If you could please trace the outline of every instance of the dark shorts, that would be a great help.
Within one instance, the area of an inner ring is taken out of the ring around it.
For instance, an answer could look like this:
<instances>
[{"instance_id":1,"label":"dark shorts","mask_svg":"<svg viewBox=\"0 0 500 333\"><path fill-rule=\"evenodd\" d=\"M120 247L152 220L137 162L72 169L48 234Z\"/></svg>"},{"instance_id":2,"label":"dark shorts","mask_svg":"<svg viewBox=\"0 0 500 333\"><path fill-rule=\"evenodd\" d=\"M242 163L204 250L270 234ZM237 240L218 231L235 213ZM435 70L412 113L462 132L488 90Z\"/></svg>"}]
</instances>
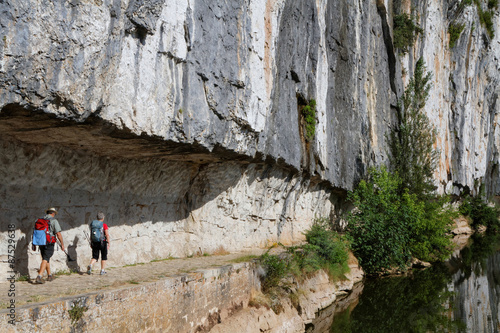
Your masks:
<instances>
[{"instance_id":1,"label":"dark shorts","mask_svg":"<svg viewBox=\"0 0 500 333\"><path fill-rule=\"evenodd\" d=\"M41 252L42 260L49 262L54 252L55 247L55 243L50 244L44 245L39 246L40 252Z\"/></svg>"},{"instance_id":2,"label":"dark shorts","mask_svg":"<svg viewBox=\"0 0 500 333\"><path fill-rule=\"evenodd\" d=\"M107 260L107 251L108 253L107 246L107 242L92 242L92 258L96 260L97 262L99 259L99 253L101 253L102 257L101 259L103 260Z\"/></svg>"}]
</instances>

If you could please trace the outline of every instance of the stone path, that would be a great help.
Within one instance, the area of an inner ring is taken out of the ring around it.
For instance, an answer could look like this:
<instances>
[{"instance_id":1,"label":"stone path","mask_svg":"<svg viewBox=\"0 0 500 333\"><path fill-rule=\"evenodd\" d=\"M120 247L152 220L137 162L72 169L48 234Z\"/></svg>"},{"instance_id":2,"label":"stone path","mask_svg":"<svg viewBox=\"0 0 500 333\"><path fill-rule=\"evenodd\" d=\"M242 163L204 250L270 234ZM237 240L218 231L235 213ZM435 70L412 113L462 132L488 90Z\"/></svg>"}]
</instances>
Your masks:
<instances>
[{"instance_id":1,"label":"stone path","mask_svg":"<svg viewBox=\"0 0 500 333\"><path fill-rule=\"evenodd\" d=\"M30 281L15 281L15 299L16 307L29 306L37 303L53 301L67 296L83 294L99 290L106 290L124 288L135 285L159 280L166 277L191 272L196 270L227 265L235 262L248 261L264 253L266 249L257 249L252 251L227 254L223 255L216 255L177 259L170 259L121 267L109 268L107 275L100 276L100 263L95 264L93 273L89 276L86 272L74 273L67 275L58 275L54 281L41 284L34 284ZM0 312L5 309L10 300L9 293L9 283L0 283ZM272 253L281 251L276 248L271 251Z\"/></svg>"}]
</instances>

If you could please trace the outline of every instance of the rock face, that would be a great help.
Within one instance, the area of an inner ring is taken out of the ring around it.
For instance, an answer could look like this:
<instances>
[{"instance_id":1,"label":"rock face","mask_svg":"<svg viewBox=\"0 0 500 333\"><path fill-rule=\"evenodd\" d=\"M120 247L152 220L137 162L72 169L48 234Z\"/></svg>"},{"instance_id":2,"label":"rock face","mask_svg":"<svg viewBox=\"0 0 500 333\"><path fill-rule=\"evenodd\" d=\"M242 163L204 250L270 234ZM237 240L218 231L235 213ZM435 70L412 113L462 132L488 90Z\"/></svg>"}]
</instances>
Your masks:
<instances>
[{"instance_id":1,"label":"rock face","mask_svg":"<svg viewBox=\"0 0 500 333\"><path fill-rule=\"evenodd\" d=\"M26 254L32 220L50 205L60 208L65 238L73 254L85 259L90 253L82 232L98 210L107 212L113 238L117 240L112 259L118 265L149 260L159 256L188 255L196 251L211 251L222 245L229 250L299 240L315 216L335 216L345 195L371 166L387 162L385 135L395 121L395 108L418 58L423 57L433 77L433 88L425 110L438 130L441 158L435 181L441 192L456 193L466 187L476 194L483 183L487 194L499 194L499 80L500 34L490 37L479 21L477 6L460 7L457 1L312 1L296 0L216 1L186 0L124 1L8 1L0 2L0 136L1 162L0 209L5 219L0 226L0 240L6 240L8 225L15 225L17 270L24 273L38 265L33 254ZM392 19L397 11L415 9L424 32L407 55L398 55L392 44ZM314 138L306 140L302 107L313 99L317 102L317 121ZM454 48L449 48L448 27L451 21L466 25ZM64 256L61 252L55 258L55 268L65 269ZM498 9L493 16L494 30L500 31Z\"/></svg>"}]
</instances>

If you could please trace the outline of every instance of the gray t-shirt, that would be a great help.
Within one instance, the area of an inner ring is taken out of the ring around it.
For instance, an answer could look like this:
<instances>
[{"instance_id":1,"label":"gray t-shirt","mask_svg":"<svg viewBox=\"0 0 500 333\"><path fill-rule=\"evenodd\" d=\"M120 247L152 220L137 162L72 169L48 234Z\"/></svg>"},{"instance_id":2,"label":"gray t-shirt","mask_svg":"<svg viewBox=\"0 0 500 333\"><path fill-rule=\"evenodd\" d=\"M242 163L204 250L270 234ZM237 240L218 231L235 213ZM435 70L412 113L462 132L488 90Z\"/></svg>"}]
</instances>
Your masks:
<instances>
[{"instance_id":1,"label":"gray t-shirt","mask_svg":"<svg viewBox=\"0 0 500 333\"><path fill-rule=\"evenodd\" d=\"M44 219L46 219L50 220L50 225L49 232L51 236L55 236L55 234L62 231L62 230L58 221L58 220L53 217L51 217L53 216L48 214L44 216Z\"/></svg>"}]
</instances>

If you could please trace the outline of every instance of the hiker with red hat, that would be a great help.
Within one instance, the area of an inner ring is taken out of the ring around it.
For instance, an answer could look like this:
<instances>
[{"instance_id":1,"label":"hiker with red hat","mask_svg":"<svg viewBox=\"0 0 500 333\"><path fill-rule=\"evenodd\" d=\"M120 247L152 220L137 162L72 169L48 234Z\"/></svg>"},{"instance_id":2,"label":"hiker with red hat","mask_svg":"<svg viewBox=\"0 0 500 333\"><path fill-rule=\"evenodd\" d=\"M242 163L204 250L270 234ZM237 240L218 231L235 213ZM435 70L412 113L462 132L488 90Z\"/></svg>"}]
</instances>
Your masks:
<instances>
[{"instance_id":1,"label":"hiker with red hat","mask_svg":"<svg viewBox=\"0 0 500 333\"><path fill-rule=\"evenodd\" d=\"M44 217L37 220L36 225L40 225L45 223L47 224L46 229L44 232L46 235L46 240L45 245L38 245L39 247L42 258L42 260L38 274L35 281L36 284L40 284L44 283L43 276L44 272L47 271L47 281L53 281L54 278L50 270L50 259L54 253L56 238L56 236L59 241L62 250L65 251L63 239L61 233L61 228L57 219L55 219L55 215L57 214L57 210L54 208L50 208L46 210L46 214ZM36 246L35 242L32 243ZM36 226L35 229L39 229Z\"/></svg>"}]
</instances>

